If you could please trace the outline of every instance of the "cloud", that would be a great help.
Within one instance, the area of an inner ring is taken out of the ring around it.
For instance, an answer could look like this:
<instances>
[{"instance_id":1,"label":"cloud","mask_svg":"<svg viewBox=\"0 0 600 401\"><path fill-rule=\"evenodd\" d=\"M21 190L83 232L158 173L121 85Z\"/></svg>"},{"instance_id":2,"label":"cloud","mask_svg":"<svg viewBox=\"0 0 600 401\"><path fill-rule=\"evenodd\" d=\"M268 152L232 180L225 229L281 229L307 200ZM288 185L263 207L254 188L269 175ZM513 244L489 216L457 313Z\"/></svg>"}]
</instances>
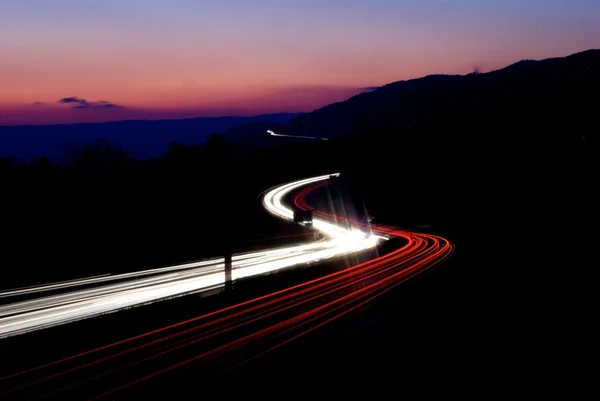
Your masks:
<instances>
[{"instance_id":1,"label":"cloud","mask_svg":"<svg viewBox=\"0 0 600 401\"><path fill-rule=\"evenodd\" d=\"M76 97L67 97L59 100L59 103L77 103L86 104L87 102L85 99Z\"/></svg>"},{"instance_id":2,"label":"cloud","mask_svg":"<svg viewBox=\"0 0 600 401\"><path fill-rule=\"evenodd\" d=\"M58 103L67 104L74 104L73 109L109 109L124 108L111 102L105 101L103 100L95 102L88 102L86 99L78 97L66 97L59 100Z\"/></svg>"},{"instance_id":3,"label":"cloud","mask_svg":"<svg viewBox=\"0 0 600 401\"><path fill-rule=\"evenodd\" d=\"M94 107L109 108L122 108L122 106L117 105L113 103L106 101L99 101L94 104Z\"/></svg>"},{"instance_id":4,"label":"cloud","mask_svg":"<svg viewBox=\"0 0 600 401\"><path fill-rule=\"evenodd\" d=\"M373 86L371 87L366 87L362 88L362 90L367 91L373 91L378 89L382 87L378 86Z\"/></svg>"}]
</instances>

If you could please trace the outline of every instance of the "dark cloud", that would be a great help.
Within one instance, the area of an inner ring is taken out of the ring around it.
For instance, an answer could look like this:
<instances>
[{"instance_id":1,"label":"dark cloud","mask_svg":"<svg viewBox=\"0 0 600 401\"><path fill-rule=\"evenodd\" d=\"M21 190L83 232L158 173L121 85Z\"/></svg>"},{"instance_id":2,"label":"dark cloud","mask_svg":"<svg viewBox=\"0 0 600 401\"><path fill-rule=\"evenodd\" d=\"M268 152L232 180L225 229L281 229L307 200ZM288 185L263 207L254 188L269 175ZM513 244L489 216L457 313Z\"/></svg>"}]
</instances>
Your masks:
<instances>
[{"instance_id":1,"label":"dark cloud","mask_svg":"<svg viewBox=\"0 0 600 401\"><path fill-rule=\"evenodd\" d=\"M88 102L86 99L78 97L66 97L59 100L58 103L70 104L74 104L73 109L110 109L121 108L123 107L115 104L104 100L95 102Z\"/></svg>"},{"instance_id":2,"label":"dark cloud","mask_svg":"<svg viewBox=\"0 0 600 401\"><path fill-rule=\"evenodd\" d=\"M87 102L85 99L77 97L66 97L59 100L59 103L72 103L87 104Z\"/></svg>"},{"instance_id":3,"label":"dark cloud","mask_svg":"<svg viewBox=\"0 0 600 401\"><path fill-rule=\"evenodd\" d=\"M113 103L106 101L100 101L95 103L94 102L94 107L107 108L122 108L122 106L117 105Z\"/></svg>"},{"instance_id":4,"label":"dark cloud","mask_svg":"<svg viewBox=\"0 0 600 401\"><path fill-rule=\"evenodd\" d=\"M379 86L374 86L372 87L365 87L361 89L367 91L372 91L376 90L380 88Z\"/></svg>"}]
</instances>

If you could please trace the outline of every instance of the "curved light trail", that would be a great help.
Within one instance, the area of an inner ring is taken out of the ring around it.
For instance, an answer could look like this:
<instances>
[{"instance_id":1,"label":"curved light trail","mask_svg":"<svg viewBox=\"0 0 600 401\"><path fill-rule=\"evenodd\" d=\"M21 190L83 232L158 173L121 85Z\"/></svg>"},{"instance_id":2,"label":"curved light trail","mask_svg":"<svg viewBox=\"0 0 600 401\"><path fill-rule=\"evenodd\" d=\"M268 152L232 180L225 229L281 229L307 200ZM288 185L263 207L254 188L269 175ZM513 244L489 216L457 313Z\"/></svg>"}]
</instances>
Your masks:
<instances>
[{"instance_id":1,"label":"curved light trail","mask_svg":"<svg viewBox=\"0 0 600 401\"><path fill-rule=\"evenodd\" d=\"M60 400L69 397L93 399L113 399L117 396L128 397L127 391L162 375L192 363L208 363L205 373L213 371L210 364L216 360L239 366L368 304L406 280L436 265L450 256L454 248L451 242L438 236L392 229L376 225L373 230L379 233L404 239L404 245L386 254L356 265L289 288L120 341L0 378L0 387L8 389L0 395L27 393L28 397L53 396ZM316 223L332 233L333 241L355 234L345 233L326 220L337 216L315 211L323 219L315 219ZM319 180L305 180L302 185L289 185L286 189L295 190L304 185L312 185L296 194L294 202L299 208L310 208L305 199L307 194ZM275 207L269 210L275 214L287 214L286 208ZM267 200L267 204L280 204L277 196L278 200ZM262 351L258 353L249 350L258 348Z\"/></svg>"},{"instance_id":2,"label":"curved light trail","mask_svg":"<svg viewBox=\"0 0 600 401\"><path fill-rule=\"evenodd\" d=\"M209 260L113 276L97 277L3 292L0 297L29 295L42 292L69 289L69 292L21 301L0 306L0 338L58 325L164 299L202 291L208 291L222 288L225 283L225 269L224 258ZM314 220L313 227L326 235L329 239L305 244L237 255L232 258L232 280L268 273L282 269L365 250L376 246L379 239L359 230L348 230L322 220ZM299 187L328 179L328 175L285 184L268 191L263 198L263 205L271 213L283 219L293 220L293 211L282 203L285 196Z\"/></svg>"}]
</instances>

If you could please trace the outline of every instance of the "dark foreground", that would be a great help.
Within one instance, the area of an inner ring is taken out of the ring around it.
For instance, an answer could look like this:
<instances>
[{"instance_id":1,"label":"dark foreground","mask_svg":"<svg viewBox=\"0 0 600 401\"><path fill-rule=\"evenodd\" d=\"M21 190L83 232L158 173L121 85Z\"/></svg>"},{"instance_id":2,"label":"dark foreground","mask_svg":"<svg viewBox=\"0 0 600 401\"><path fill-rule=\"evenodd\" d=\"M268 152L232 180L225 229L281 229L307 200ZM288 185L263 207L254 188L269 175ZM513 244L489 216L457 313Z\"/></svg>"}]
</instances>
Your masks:
<instances>
[{"instance_id":1,"label":"dark foreground","mask_svg":"<svg viewBox=\"0 0 600 401\"><path fill-rule=\"evenodd\" d=\"M472 362L476 343L481 343L483 348L477 350L477 355L487 360L485 336L477 330L472 285L464 268L462 240L458 232L451 236L457 247L452 257L442 265L410 280L388 294L348 316L237 368L239 362L265 350L251 347L210 363L190 364L147 381L124 392L114 395L128 399L146 397L200 398L205 395L232 394L247 396L306 390L316 395L324 391L339 391L412 385L415 378L429 380L440 372L447 378L474 374ZM280 289L341 268L340 262L253 279L237 284L231 295L217 295L206 298L194 295L8 339L3 341L2 359L13 363L3 364L1 376L116 341ZM115 379L99 380L95 385L85 386L82 393L59 393L56 399L72 396L79 398L101 393L128 377L119 374ZM141 370L128 372L133 378L149 372ZM184 350L184 357L193 357L194 347ZM352 265L358 261L351 257L345 264ZM158 368L164 368L169 364L163 360Z\"/></svg>"}]
</instances>

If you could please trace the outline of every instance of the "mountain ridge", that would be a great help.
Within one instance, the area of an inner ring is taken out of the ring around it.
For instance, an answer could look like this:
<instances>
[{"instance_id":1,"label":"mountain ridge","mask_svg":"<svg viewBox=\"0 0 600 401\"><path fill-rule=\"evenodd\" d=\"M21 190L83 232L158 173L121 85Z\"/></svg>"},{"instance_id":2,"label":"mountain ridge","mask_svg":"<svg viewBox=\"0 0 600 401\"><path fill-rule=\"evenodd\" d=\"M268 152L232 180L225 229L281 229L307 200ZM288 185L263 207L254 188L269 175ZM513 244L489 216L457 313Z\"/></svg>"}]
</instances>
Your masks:
<instances>
[{"instance_id":1,"label":"mountain ridge","mask_svg":"<svg viewBox=\"0 0 600 401\"><path fill-rule=\"evenodd\" d=\"M8 156L16 159L27 160L36 157L46 157L59 162L64 156L65 147L73 145L85 146L99 139L106 139L112 144L129 151L132 157L142 159L163 156L171 141L191 145L201 145L211 134L223 132L247 122L270 122L274 124L286 123L293 117L301 113L279 113L245 117L232 116L228 117L204 117L184 119L154 120L128 120L111 122L44 125L0 126L0 157Z\"/></svg>"},{"instance_id":2,"label":"mountain ridge","mask_svg":"<svg viewBox=\"0 0 600 401\"><path fill-rule=\"evenodd\" d=\"M492 98L499 94L505 99L520 94L531 96L527 91L547 92L552 97L552 88L571 93L579 91L591 94L600 70L600 49L592 49L562 57L557 57L540 60L522 60L500 69L488 72L463 75L434 74L414 79L392 82L370 92L362 93L346 100L328 105L292 119L287 128L289 134L323 136L329 134L334 138L354 130L363 123L387 128L392 124L403 124L430 118L446 109L455 111L464 107L482 108L485 101L491 107L497 107L499 103ZM590 80L592 85L581 84Z\"/></svg>"}]
</instances>

